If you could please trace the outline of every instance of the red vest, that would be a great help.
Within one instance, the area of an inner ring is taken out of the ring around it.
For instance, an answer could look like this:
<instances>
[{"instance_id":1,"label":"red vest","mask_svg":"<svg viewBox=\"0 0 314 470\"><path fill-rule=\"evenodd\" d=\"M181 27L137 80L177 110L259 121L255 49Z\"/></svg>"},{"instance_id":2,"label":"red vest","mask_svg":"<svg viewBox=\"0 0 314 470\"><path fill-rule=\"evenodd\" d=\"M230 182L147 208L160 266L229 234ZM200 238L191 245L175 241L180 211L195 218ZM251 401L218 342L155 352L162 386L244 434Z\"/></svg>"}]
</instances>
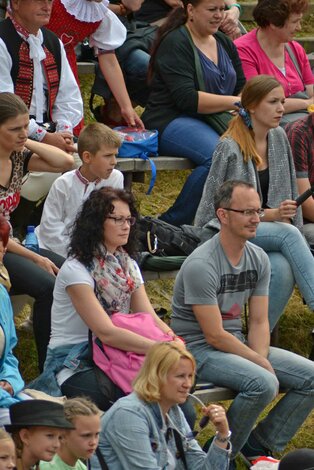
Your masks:
<instances>
[{"instance_id":1,"label":"red vest","mask_svg":"<svg viewBox=\"0 0 314 470\"><path fill-rule=\"evenodd\" d=\"M47 26L47 28L54 32L61 40L63 42L69 63L78 82L78 74L76 60L75 47L87 37L96 31L101 23L101 21L91 23L80 21L68 13L60 0L54 0L50 20Z\"/></svg>"}]
</instances>

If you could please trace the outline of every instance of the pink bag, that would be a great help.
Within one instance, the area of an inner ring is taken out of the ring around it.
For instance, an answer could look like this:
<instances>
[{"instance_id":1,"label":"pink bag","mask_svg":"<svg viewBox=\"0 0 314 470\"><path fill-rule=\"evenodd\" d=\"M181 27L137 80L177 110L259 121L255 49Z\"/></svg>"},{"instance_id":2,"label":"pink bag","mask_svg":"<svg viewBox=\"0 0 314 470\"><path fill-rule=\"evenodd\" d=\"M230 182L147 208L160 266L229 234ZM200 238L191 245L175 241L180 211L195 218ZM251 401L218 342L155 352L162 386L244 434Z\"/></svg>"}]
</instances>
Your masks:
<instances>
[{"instance_id":1,"label":"pink bag","mask_svg":"<svg viewBox=\"0 0 314 470\"><path fill-rule=\"evenodd\" d=\"M132 383L139 371L144 361L145 355L135 353L122 350L103 344L98 338L93 337L93 361L112 381L126 393L132 392ZM114 325L131 331L149 339L162 342L173 341L173 337L162 332L156 324L152 316L148 313L141 312L132 314L115 313L110 317Z\"/></svg>"}]
</instances>

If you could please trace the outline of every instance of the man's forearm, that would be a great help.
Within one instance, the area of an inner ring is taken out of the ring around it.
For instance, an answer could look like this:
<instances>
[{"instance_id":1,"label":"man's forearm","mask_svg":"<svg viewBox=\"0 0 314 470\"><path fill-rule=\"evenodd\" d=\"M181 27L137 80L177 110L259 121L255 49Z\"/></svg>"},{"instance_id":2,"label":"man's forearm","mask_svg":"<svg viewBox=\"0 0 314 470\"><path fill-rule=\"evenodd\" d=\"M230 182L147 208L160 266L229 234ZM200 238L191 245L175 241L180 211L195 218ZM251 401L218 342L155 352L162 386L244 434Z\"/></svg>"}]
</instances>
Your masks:
<instances>
[{"instance_id":1,"label":"man's forearm","mask_svg":"<svg viewBox=\"0 0 314 470\"><path fill-rule=\"evenodd\" d=\"M262 325L250 325L248 337L248 345L250 349L251 349L260 355L267 358L269 353L270 339L270 335L269 326L268 322Z\"/></svg>"},{"instance_id":2,"label":"man's forearm","mask_svg":"<svg viewBox=\"0 0 314 470\"><path fill-rule=\"evenodd\" d=\"M210 345L221 351L234 354L240 356L264 367L263 365L263 360L266 356L261 354L256 350L246 345L230 333L224 331L221 335L213 340L208 341Z\"/></svg>"}]
</instances>

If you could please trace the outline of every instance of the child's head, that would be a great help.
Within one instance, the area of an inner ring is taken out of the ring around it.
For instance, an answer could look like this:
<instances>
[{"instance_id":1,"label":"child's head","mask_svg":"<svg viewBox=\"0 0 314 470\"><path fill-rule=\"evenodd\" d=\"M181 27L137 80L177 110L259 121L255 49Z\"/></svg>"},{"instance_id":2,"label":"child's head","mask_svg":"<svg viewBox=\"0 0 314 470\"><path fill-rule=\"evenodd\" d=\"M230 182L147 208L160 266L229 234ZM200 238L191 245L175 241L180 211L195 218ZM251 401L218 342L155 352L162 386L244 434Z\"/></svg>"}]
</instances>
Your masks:
<instances>
[{"instance_id":1,"label":"child's head","mask_svg":"<svg viewBox=\"0 0 314 470\"><path fill-rule=\"evenodd\" d=\"M0 470L9 470L15 468L16 461L16 457L15 446L13 440L9 434L4 430L0 428Z\"/></svg>"},{"instance_id":2,"label":"child's head","mask_svg":"<svg viewBox=\"0 0 314 470\"><path fill-rule=\"evenodd\" d=\"M89 459L95 451L98 445L100 429L100 417L101 413L97 406L93 402L86 398L80 397L66 400L64 407L65 415L67 420L72 423L75 428L71 430L67 430L64 435L60 454L62 459L65 456L71 459Z\"/></svg>"},{"instance_id":3,"label":"child's head","mask_svg":"<svg viewBox=\"0 0 314 470\"><path fill-rule=\"evenodd\" d=\"M55 402L44 400L27 400L11 405L10 410L9 408L11 424L4 427L11 433L16 446L17 454L19 458L26 459L33 465L39 460L50 461L60 446L61 439L63 434L66 429L72 429L73 425L65 418L63 405Z\"/></svg>"},{"instance_id":4,"label":"child's head","mask_svg":"<svg viewBox=\"0 0 314 470\"><path fill-rule=\"evenodd\" d=\"M3 260L3 257L6 251L6 248L8 243L10 231L10 225L8 221L6 220L4 216L0 215L0 262L4 261Z\"/></svg>"},{"instance_id":5,"label":"child's head","mask_svg":"<svg viewBox=\"0 0 314 470\"><path fill-rule=\"evenodd\" d=\"M107 179L110 175L116 164L116 155L122 142L119 134L103 124L98 122L89 124L82 130L78 139L78 153L83 163L84 176L85 176L90 180L94 180L98 178Z\"/></svg>"}]
</instances>

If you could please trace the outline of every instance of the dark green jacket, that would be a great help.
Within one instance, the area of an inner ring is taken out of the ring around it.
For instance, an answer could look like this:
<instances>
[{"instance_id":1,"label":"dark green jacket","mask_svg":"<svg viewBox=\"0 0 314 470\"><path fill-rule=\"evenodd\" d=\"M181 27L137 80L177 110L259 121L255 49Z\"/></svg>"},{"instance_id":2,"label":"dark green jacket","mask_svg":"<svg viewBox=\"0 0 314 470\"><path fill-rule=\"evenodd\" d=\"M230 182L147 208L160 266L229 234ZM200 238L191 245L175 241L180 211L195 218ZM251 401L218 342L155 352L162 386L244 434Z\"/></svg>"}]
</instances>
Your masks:
<instances>
[{"instance_id":1,"label":"dark green jacket","mask_svg":"<svg viewBox=\"0 0 314 470\"><path fill-rule=\"evenodd\" d=\"M145 124L148 129L158 129L160 135L168 124L181 115L187 115L202 119L202 115L197 113L198 103L198 93L199 87L196 75L193 50L187 37L184 33L183 26L171 32L164 38L159 47L156 55L154 69L154 75L151 87L151 93L142 118ZM233 95L238 95L242 89L245 83L245 79L240 59L236 48L231 40L221 32L217 32L214 36L224 48L228 54L233 64L237 76L237 80Z\"/></svg>"}]
</instances>

